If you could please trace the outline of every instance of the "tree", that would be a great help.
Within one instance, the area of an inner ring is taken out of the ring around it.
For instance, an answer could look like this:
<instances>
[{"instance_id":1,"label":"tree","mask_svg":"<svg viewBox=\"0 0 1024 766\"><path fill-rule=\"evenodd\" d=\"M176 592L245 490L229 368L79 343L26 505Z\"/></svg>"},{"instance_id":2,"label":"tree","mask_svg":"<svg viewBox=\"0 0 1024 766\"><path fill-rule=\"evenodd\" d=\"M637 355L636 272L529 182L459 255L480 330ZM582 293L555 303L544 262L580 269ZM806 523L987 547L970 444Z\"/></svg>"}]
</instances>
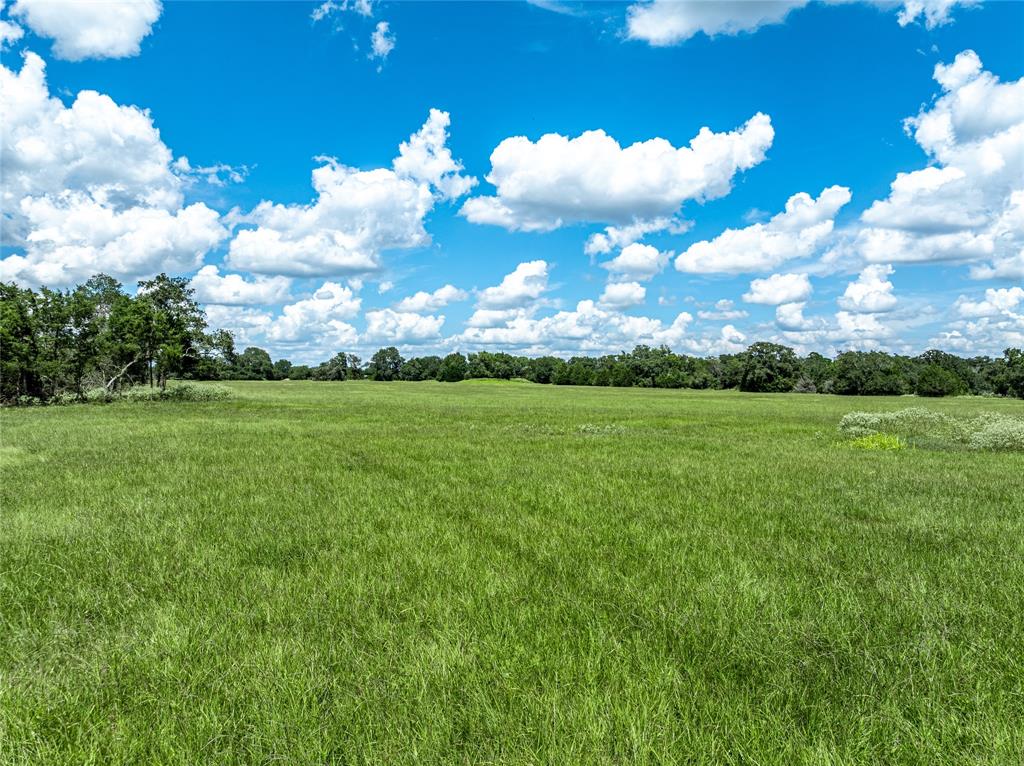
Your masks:
<instances>
[{"instance_id":1,"label":"tree","mask_svg":"<svg viewBox=\"0 0 1024 766\"><path fill-rule=\"evenodd\" d=\"M937 364L929 364L920 371L917 379L915 392L920 396L939 397L953 395L963 392L964 383L951 371Z\"/></svg>"},{"instance_id":2,"label":"tree","mask_svg":"<svg viewBox=\"0 0 1024 766\"><path fill-rule=\"evenodd\" d=\"M404 360L395 346L380 349L372 356L366 372L369 379L381 381L392 381L398 379Z\"/></svg>"},{"instance_id":3,"label":"tree","mask_svg":"<svg viewBox=\"0 0 1024 766\"><path fill-rule=\"evenodd\" d=\"M437 372L437 380L444 382L457 382L465 379L468 368L468 364L466 358L460 353L455 352L447 355L442 361Z\"/></svg>"},{"instance_id":4,"label":"tree","mask_svg":"<svg viewBox=\"0 0 1024 766\"><path fill-rule=\"evenodd\" d=\"M740 390L751 392L786 392L791 391L799 373L799 365L797 357L791 348L776 343L759 342L750 346L743 355L743 369L740 381Z\"/></svg>"},{"instance_id":5,"label":"tree","mask_svg":"<svg viewBox=\"0 0 1024 766\"><path fill-rule=\"evenodd\" d=\"M173 374L182 374L193 368L198 360L205 336L205 315L193 297L195 291L188 286L189 280L182 278L172 278L162 273L153 279L139 282L136 303L145 326L144 347L150 370L150 383L156 382L161 388L165 388L168 377Z\"/></svg>"},{"instance_id":6,"label":"tree","mask_svg":"<svg viewBox=\"0 0 1024 766\"><path fill-rule=\"evenodd\" d=\"M357 379L361 377L361 365L359 357L352 354L341 352L326 362L321 363L317 368L312 371L310 377L316 380L341 381L352 379Z\"/></svg>"},{"instance_id":7,"label":"tree","mask_svg":"<svg viewBox=\"0 0 1024 766\"><path fill-rule=\"evenodd\" d=\"M272 360L268 352L258 347L248 347L237 357L236 368L240 377L249 380L270 380L274 378L274 368Z\"/></svg>"}]
</instances>

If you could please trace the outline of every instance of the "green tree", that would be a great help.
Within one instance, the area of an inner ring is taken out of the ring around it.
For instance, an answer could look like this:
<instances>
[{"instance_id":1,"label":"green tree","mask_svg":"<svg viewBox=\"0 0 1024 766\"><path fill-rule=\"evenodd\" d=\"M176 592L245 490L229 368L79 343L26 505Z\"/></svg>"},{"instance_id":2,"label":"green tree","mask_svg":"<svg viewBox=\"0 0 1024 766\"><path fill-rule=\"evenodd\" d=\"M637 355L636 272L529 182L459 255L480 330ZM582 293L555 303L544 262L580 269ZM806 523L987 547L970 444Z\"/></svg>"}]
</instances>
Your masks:
<instances>
[{"instance_id":1,"label":"green tree","mask_svg":"<svg viewBox=\"0 0 1024 766\"><path fill-rule=\"evenodd\" d=\"M928 364L918 374L915 391L919 396L938 397L953 395L960 393L964 390L964 384L953 372L937 364Z\"/></svg>"},{"instance_id":2,"label":"green tree","mask_svg":"<svg viewBox=\"0 0 1024 766\"><path fill-rule=\"evenodd\" d=\"M274 379L274 367L271 357L268 352L261 348L255 347L247 347L237 358L235 366L241 378L251 380L269 380Z\"/></svg>"},{"instance_id":3,"label":"green tree","mask_svg":"<svg viewBox=\"0 0 1024 766\"><path fill-rule=\"evenodd\" d=\"M445 356L438 368L437 376L437 380L444 382L457 382L465 379L468 369L468 363L466 357L459 353L455 352Z\"/></svg>"},{"instance_id":4,"label":"green tree","mask_svg":"<svg viewBox=\"0 0 1024 766\"><path fill-rule=\"evenodd\" d=\"M373 380L382 381L398 380L404 360L396 347L391 346L380 349L374 353L367 368L367 376Z\"/></svg>"},{"instance_id":5,"label":"green tree","mask_svg":"<svg viewBox=\"0 0 1024 766\"><path fill-rule=\"evenodd\" d=\"M756 392L787 392L792 390L800 370L799 361L791 348L776 343L759 342L751 345L743 355L743 369L739 386L741 391Z\"/></svg>"}]
</instances>

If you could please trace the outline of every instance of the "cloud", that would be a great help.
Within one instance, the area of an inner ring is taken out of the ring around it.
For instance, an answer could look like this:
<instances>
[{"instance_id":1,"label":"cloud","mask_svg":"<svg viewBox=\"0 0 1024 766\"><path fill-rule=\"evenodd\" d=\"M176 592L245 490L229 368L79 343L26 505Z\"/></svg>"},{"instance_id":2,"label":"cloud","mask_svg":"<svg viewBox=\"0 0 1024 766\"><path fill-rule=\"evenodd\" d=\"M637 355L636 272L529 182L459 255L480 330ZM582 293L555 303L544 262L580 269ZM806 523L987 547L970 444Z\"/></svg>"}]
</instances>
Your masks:
<instances>
[{"instance_id":1,"label":"cloud","mask_svg":"<svg viewBox=\"0 0 1024 766\"><path fill-rule=\"evenodd\" d=\"M20 206L20 213L29 228L24 255L12 255L0 261L0 278L24 283L64 286L83 281L95 273L104 272L124 280L135 280L163 271L178 273L192 270L201 264L204 255L229 235L220 222L217 212L199 203L171 212L163 208L138 206L117 209L80 192L69 192L57 196L25 197Z\"/></svg>"},{"instance_id":2,"label":"cloud","mask_svg":"<svg viewBox=\"0 0 1024 766\"><path fill-rule=\"evenodd\" d=\"M118 105L108 96L89 90L79 92L69 108L48 92L43 59L28 51L19 73L0 66L0 106L5 117L0 125L4 171L1 201L4 218L5 244L17 244L30 231L18 207L24 198L82 192L122 209L134 205L174 209L182 203L181 181L171 169L172 151L162 142L149 114L135 107Z\"/></svg>"},{"instance_id":3,"label":"cloud","mask_svg":"<svg viewBox=\"0 0 1024 766\"><path fill-rule=\"evenodd\" d=\"M369 18L373 13L373 0L325 0L311 12L310 17L314 22L322 20L335 13L350 11Z\"/></svg>"},{"instance_id":4,"label":"cloud","mask_svg":"<svg viewBox=\"0 0 1024 766\"><path fill-rule=\"evenodd\" d=\"M662 217L649 220L638 220L623 226L606 226L604 232L592 234L585 243L584 252L588 255L606 254L617 248L623 248L638 241L648 234L667 230L675 234L683 234L692 227L692 223L668 217Z\"/></svg>"},{"instance_id":5,"label":"cloud","mask_svg":"<svg viewBox=\"0 0 1024 766\"><path fill-rule=\"evenodd\" d=\"M905 122L905 128L926 153L932 163L927 167L898 175L891 185L889 197L874 202L862 215L863 228L856 236L855 249L870 263L962 261L973 262L972 277L981 278L1015 277L1024 247L1024 191L1021 187L1021 169L1024 165L1024 78L1006 84L984 69L977 54L969 50L959 53L951 64L936 64L933 76L943 91L935 101Z\"/></svg>"},{"instance_id":6,"label":"cloud","mask_svg":"<svg viewBox=\"0 0 1024 766\"><path fill-rule=\"evenodd\" d=\"M431 242L423 223L437 200L468 187L468 180L457 174L462 165L453 160L444 145L449 115L433 109L423 127L400 147L393 169L360 170L344 166L332 158L318 158L325 163L313 171L312 178L317 197L308 205L284 205L265 201L239 220L256 228L239 230L230 246L227 261L231 267L258 273L310 276L370 273L380 269L382 251L421 247Z\"/></svg>"},{"instance_id":7,"label":"cloud","mask_svg":"<svg viewBox=\"0 0 1024 766\"><path fill-rule=\"evenodd\" d=\"M705 320L712 320L716 321L740 319L749 316L747 311L740 309L735 309L733 301L728 299L721 299L715 303L714 310L703 310L698 312L698 318Z\"/></svg>"},{"instance_id":8,"label":"cloud","mask_svg":"<svg viewBox=\"0 0 1024 766\"><path fill-rule=\"evenodd\" d=\"M385 21L381 21L377 23L371 37L371 57L383 60L391 53L396 44L396 38L390 31L389 23Z\"/></svg>"},{"instance_id":9,"label":"cloud","mask_svg":"<svg viewBox=\"0 0 1024 766\"><path fill-rule=\"evenodd\" d=\"M651 279L662 271L672 254L667 252L663 252L652 246L637 243L633 243L623 248L619 255L609 261L602 263L601 266L610 272L610 278L614 280L646 281Z\"/></svg>"},{"instance_id":10,"label":"cloud","mask_svg":"<svg viewBox=\"0 0 1024 766\"><path fill-rule=\"evenodd\" d=\"M535 260L518 264L514 271L506 275L499 285L486 288L478 294L477 309L504 309L519 308L539 298L548 288L548 263L543 260Z\"/></svg>"},{"instance_id":11,"label":"cloud","mask_svg":"<svg viewBox=\"0 0 1024 766\"><path fill-rule=\"evenodd\" d=\"M226 273L222 275L216 265L205 265L191 278L191 286L195 291L196 300L208 304L247 306L276 303L286 299L292 281L285 277L271 277L257 276L251 281L238 274Z\"/></svg>"},{"instance_id":12,"label":"cloud","mask_svg":"<svg viewBox=\"0 0 1024 766\"><path fill-rule=\"evenodd\" d=\"M807 257L815 252L828 238L833 230L835 214L851 199L850 189L840 186L832 186L823 190L816 199L803 192L793 195L786 203L785 211L776 215L767 223L757 223L742 229L727 229L713 240L696 242L676 258L675 266L678 271L697 273L738 273L773 269L791 259Z\"/></svg>"},{"instance_id":13,"label":"cloud","mask_svg":"<svg viewBox=\"0 0 1024 766\"><path fill-rule=\"evenodd\" d=\"M411 296L402 299L395 307L398 312L416 312L435 311L453 302L464 301L469 297L467 292L448 284L432 292L420 291Z\"/></svg>"},{"instance_id":14,"label":"cloud","mask_svg":"<svg viewBox=\"0 0 1024 766\"><path fill-rule=\"evenodd\" d=\"M624 147L602 130L588 131L575 138L549 133L534 142L523 136L505 138L491 154L491 171L486 180L497 188L497 195L473 197L465 202L460 213L474 223L498 225L510 230L549 231L573 222L605 222L623 226L641 221L673 216L684 201L717 199L730 191L734 175L761 162L775 135L768 115L758 113L739 129L728 133L714 133L704 127L687 147L674 148L666 139L657 138Z\"/></svg>"},{"instance_id":15,"label":"cloud","mask_svg":"<svg viewBox=\"0 0 1024 766\"><path fill-rule=\"evenodd\" d=\"M54 40L53 52L57 58L73 61L86 59L121 58L139 55L141 40L149 35L162 10L160 0L134 0L130 2L91 2L80 0L18 0L10 7L10 15L21 20L37 35Z\"/></svg>"},{"instance_id":16,"label":"cloud","mask_svg":"<svg viewBox=\"0 0 1024 766\"><path fill-rule=\"evenodd\" d=\"M431 184L444 199L453 199L468 193L477 183L477 179L461 175L463 164L454 159L447 145L450 117L448 113L432 108L424 125L406 141L399 145L399 155L393 162L393 168L400 177L410 178L419 182Z\"/></svg>"},{"instance_id":17,"label":"cloud","mask_svg":"<svg viewBox=\"0 0 1024 766\"><path fill-rule=\"evenodd\" d=\"M789 330L803 331L812 329L815 325L815 321L804 317L803 313L806 303L801 301L786 303L777 306L776 311L776 322L782 329Z\"/></svg>"},{"instance_id":18,"label":"cloud","mask_svg":"<svg viewBox=\"0 0 1024 766\"><path fill-rule=\"evenodd\" d=\"M774 274L767 278L753 280L750 284L750 291L742 296L744 301L750 303L773 305L802 301L809 297L813 289L806 274Z\"/></svg>"},{"instance_id":19,"label":"cloud","mask_svg":"<svg viewBox=\"0 0 1024 766\"><path fill-rule=\"evenodd\" d=\"M367 329L363 340L367 342L386 343L415 343L438 339L446 317L425 315L412 312L395 311L390 308L366 312Z\"/></svg>"},{"instance_id":20,"label":"cloud","mask_svg":"<svg viewBox=\"0 0 1024 766\"><path fill-rule=\"evenodd\" d=\"M896 306L897 300L893 294L893 284L885 278L894 272L892 266L877 264L868 266L861 271L857 280L849 283L843 295L838 300L839 306L844 310L863 313L878 313L890 311Z\"/></svg>"},{"instance_id":21,"label":"cloud","mask_svg":"<svg viewBox=\"0 0 1024 766\"><path fill-rule=\"evenodd\" d=\"M993 317L1004 315L1024 322L1024 316L1018 315L1011 311L1024 301L1024 288L1016 286L1010 288L990 289L985 290L985 298L980 301L971 301L967 296L961 295L953 306L960 316L973 318L984 317Z\"/></svg>"},{"instance_id":22,"label":"cloud","mask_svg":"<svg viewBox=\"0 0 1024 766\"><path fill-rule=\"evenodd\" d=\"M204 254L229 236L217 213L200 202L183 208L183 180L172 170L173 153L162 141L149 113L135 107L118 105L108 96L90 90L79 92L69 108L49 93L42 58L28 51L18 72L0 66L0 151L3 157L3 183L0 199L4 244L20 251L0 262L4 277L28 284L65 286L102 271L123 280L134 280L162 271L189 271L201 264Z\"/></svg>"},{"instance_id":23,"label":"cloud","mask_svg":"<svg viewBox=\"0 0 1024 766\"><path fill-rule=\"evenodd\" d=\"M637 2L628 8L626 36L630 39L640 40L657 47L679 44L700 33L712 37L720 35L732 36L753 32L763 26L782 23L790 13L807 5L809 0L712 1L706 0L654 0L650 2ZM981 0L905 0L901 5L883 0L865 0L883 9L898 7L897 21L902 27L920 20L929 30L952 21L952 10L958 6L974 6ZM826 4L839 4L850 0L825 0Z\"/></svg>"},{"instance_id":24,"label":"cloud","mask_svg":"<svg viewBox=\"0 0 1024 766\"><path fill-rule=\"evenodd\" d=\"M623 309L642 304L646 296L646 289L637 282L615 282L607 284L598 302L602 307Z\"/></svg>"},{"instance_id":25,"label":"cloud","mask_svg":"<svg viewBox=\"0 0 1024 766\"><path fill-rule=\"evenodd\" d=\"M352 289L335 282L325 282L311 297L283 306L280 315L271 322L266 330L266 338L273 343L305 343L312 336L325 334L338 339L348 339L347 343L355 343L357 339L355 328L342 320L355 317L359 312L362 300L355 295Z\"/></svg>"},{"instance_id":26,"label":"cloud","mask_svg":"<svg viewBox=\"0 0 1024 766\"><path fill-rule=\"evenodd\" d=\"M529 317L525 312L518 312L501 326L471 326L453 339L458 343L475 347L508 347L532 349L539 352L598 351L620 350L641 343L678 346L686 340L688 325L693 320L690 314L682 312L667 326L659 319L629 316L589 300L579 302L574 311L560 311L553 315L537 319Z\"/></svg>"},{"instance_id":27,"label":"cloud","mask_svg":"<svg viewBox=\"0 0 1024 766\"><path fill-rule=\"evenodd\" d=\"M790 12L805 5L808 0L763 0L759 2L684 2L680 0L655 0L630 6L627 13L627 35L629 39L641 40L653 46L666 46L678 44L699 33L709 36L722 35L735 35L745 32L751 32L767 24L781 23Z\"/></svg>"}]
</instances>

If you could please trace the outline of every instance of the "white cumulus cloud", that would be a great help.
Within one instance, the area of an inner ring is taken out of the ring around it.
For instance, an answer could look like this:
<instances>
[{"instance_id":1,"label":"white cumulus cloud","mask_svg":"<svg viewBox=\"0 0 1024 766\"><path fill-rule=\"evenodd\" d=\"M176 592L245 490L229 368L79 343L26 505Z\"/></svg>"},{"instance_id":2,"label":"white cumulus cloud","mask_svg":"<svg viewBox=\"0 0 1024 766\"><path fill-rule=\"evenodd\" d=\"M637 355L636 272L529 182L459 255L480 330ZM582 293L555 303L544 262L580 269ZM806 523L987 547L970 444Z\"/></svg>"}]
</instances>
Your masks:
<instances>
[{"instance_id":1,"label":"white cumulus cloud","mask_svg":"<svg viewBox=\"0 0 1024 766\"><path fill-rule=\"evenodd\" d=\"M730 192L734 175L761 162L775 135L769 116L758 113L739 129L728 133L714 133L705 126L687 146L677 148L661 137L624 147L602 130L592 130L572 139L558 134L546 134L535 142L523 136L505 138L491 154L491 171L486 180L497 188L497 195L472 197L465 202L460 213L475 223L500 225L510 230L548 231L573 222L605 222L625 226L634 222L673 216L684 201L716 199Z\"/></svg>"},{"instance_id":2,"label":"white cumulus cloud","mask_svg":"<svg viewBox=\"0 0 1024 766\"><path fill-rule=\"evenodd\" d=\"M638 243L634 243L624 247L616 257L609 261L602 263L601 266L609 271L610 277L615 280L640 281L646 281L651 279L662 271L670 258L672 253L663 252L652 246Z\"/></svg>"},{"instance_id":3,"label":"white cumulus cloud","mask_svg":"<svg viewBox=\"0 0 1024 766\"><path fill-rule=\"evenodd\" d=\"M394 308L400 312L419 312L436 311L453 302L464 301L469 297L468 293L448 283L432 292L420 291L403 299Z\"/></svg>"},{"instance_id":4,"label":"white cumulus cloud","mask_svg":"<svg viewBox=\"0 0 1024 766\"><path fill-rule=\"evenodd\" d=\"M260 273L307 276L369 273L380 269L382 252L392 249L406 249L426 245L431 241L423 225L437 198L456 193L468 183L457 172L461 165L453 160L443 144L449 119L447 113L432 109L426 124L403 145L392 169L360 170L344 166L332 158L319 158L325 163L312 172L316 199L308 205L286 205L265 201L240 220L257 226L239 231L231 243L227 260L230 267Z\"/></svg>"},{"instance_id":5,"label":"white cumulus cloud","mask_svg":"<svg viewBox=\"0 0 1024 766\"><path fill-rule=\"evenodd\" d=\"M53 52L59 58L74 61L86 59L119 58L134 56L139 53L141 40L148 35L163 9L159 0L122 0L118 1L72 0L17 0L10 8L11 16L18 18L36 34L54 40Z\"/></svg>"},{"instance_id":6,"label":"white cumulus cloud","mask_svg":"<svg viewBox=\"0 0 1024 766\"><path fill-rule=\"evenodd\" d=\"M195 291L195 298L202 303L241 306L249 306L275 303L287 299L291 281L286 277L273 277L257 276L251 280L246 280L242 275L229 273L221 274L217 265L205 265L191 278L191 286Z\"/></svg>"},{"instance_id":7,"label":"white cumulus cloud","mask_svg":"<svg viewBox=\"0 0 1024 766\"><path fill-rule=\"evenodd\" d=\"M887 279L894 271L891 265L876 264L868 266L861 271L857 280L848 284L844 294L837 300L842 309L853 312L870 313L879 313L892 310L898 302L893 293L893 284Z\"/></svg>"},{"instance_id":8,"label":"white cumulus cloud","mask_svg":"<svg viewBox=\"0 0 1024 766\"><path fill-rule=\"evenodd\" d=\"M548 288L548 263L543 260L535 260L518 264L514 271L506 275L499 285L485 288L478 294L477 309L505 309L518 308L538 299Z\"/></svg>"},{"instance_id":9,"label":"white cumulus cloud","mask_svg":"<svg viewBox=\"0 0 1024 766\"><path fill-rule=\"evenodd\" d=\"M614 282L606 285L604 290L599 300L599 304L603 307L623 309L642 304L646 296L646 289L637 282Z\"/></svg>"},{"instance_id":10,"label":"white cumulus cloud","mask_svg":"<svg viewBox=\"0 0 1024 766\"><path fill-rule=\"evenodd\" d=\"M824 244L833 231L835 214L851 199L850 189L840 186L832 186L823 190L816 199L803 192L793 195L786 203L785 211L775 215L768 223L757 223L742 229L727 229L713 240L696 242L676 258L675 266L678 271L697 273L736 273L770 270L789 260L809 256Z\"/></svg>"},{"instance_id":11,"label":"white cumulus cloud","mask_svg":"<svg viewBox=\"0 0 1024 766\"><path fill-rule=\"evenodd\" d=\"M750 290L742 296L745 302L758 304L773 305L803 301L810 296L812 289L808 276L804 274L775 274L763 279L755 279L750 284Z\"/></svg>"}]
</instances>

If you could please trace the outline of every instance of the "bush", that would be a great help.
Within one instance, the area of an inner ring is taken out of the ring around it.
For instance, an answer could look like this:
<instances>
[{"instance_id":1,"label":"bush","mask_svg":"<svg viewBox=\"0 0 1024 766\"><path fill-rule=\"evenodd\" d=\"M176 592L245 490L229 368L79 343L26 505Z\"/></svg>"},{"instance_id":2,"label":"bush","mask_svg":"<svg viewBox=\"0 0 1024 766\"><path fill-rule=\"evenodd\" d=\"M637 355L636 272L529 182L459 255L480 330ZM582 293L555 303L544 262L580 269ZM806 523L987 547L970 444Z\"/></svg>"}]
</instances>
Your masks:
<instances>
[{"instance_id":1,"label":"bush","mask_svg":"<svg viewBox=\"0 0 1024 766\"><path fill-rule=\"evenodd\" d=\"M1003 416L995 418L986 418L981 428L970 436L968 443L969 449L980 450L1003 451L1024 451L1024 420Z\"/></svg>"},{"instance_id":2,"label":"bush","mask_svg":"<svg viewBox=\"0 0 1024 766\"><path fill-rule=\"evenodd\" d=\"M915 445L939 448L963 448L978 450L1024 451L1024 419L1002 414L988 413L973 417L954 417L918 406L897 411L873 413L859 411L849 413L842 418L838 426L840 434L855 441L884 436L893 436L904 439Z\"/></svg>"},{"instance_id":3,"label":"bush","mask_svg":"<svg viewBox=\"0 0 1024 766\"><path fill-rule=\"evenodd\" d=\"M131 402L158 401L199 402L219 401L230 397L230 391L220 386L208 385L198 385L187 383L169 384L165 389L145 387L137 387L127 390L121 398Z\"/></svg>"}]
</instances>

